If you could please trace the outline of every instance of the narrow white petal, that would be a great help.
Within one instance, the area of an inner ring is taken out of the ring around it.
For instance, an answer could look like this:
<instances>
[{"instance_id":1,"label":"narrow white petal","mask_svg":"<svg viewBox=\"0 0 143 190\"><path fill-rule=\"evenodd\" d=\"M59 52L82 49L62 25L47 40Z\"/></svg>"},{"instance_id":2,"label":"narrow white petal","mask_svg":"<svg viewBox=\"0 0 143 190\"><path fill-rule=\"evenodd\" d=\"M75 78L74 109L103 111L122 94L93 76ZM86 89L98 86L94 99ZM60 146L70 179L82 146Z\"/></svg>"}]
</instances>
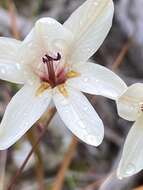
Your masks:
<instances>
[{"instance_id":1,"label":"narrow white petal","mask_svg":"<svg viewBox=\"0 0 143 190\"><path fill-rule=\"evenodd\" d=\"M72 33L61 24L52 18L46 17L47 18L42 18L37 21L34 27L29 34L25 39L23 42L22 46L23 52L21 56L21 57L25 59L24 62L26 64L32 64L32 67L38 67L42 60L42 57L46 54L48 54L52 56L57 56L58 51L61 55L63 61L69 52L70 45L73 38Z\"/></svg>"},{"instance_id":2,"label":"narrow white petal","mask_svg":"<svg viewBox=\"0 0 143 190\"><path fill-rule=\"evenodd\" d=\"M44 17L46 18L42 18L37 21L35 27L37 31L38 32L44 35L45 36L41 36L42 38L50 40L48 39L52 39L52 40L56 38L61 37L63 39L69 35L67 34L71 32L69 31L65 28L64 28L62 24L61 24L57 21L55 19L48 17ZM62 34L63 31L63 36Z\"/></svg>"},{"instance_id":3,"label":"narrow white petal","mask_svg":"<svg viewBox=\"0 0 143 190\"><path fill-rule=\"evenodd\" d=\"M21 45L21 43L20 41L8 38L0 37L0 79L5 80L16 83L24 83L24 73L22 67L19 63L19 57L18 59L19 53L19 49Z\"/></svg>"},{"instance_id":4,"label":"narrow white petal","mask_svg":"<svg viewBox=\"0 0 143 190\"><path fill-rule=\"evenodd\" d=\"M47 91L42 95L40 96L35 96L36 91L37 87L25 85L12 99L7 107L6 111L2 120L0 127L0 150L8 148L18 140L20 139L22 135L27 132L28 129L32 127L32 126L41 116L46 110L48 106L51 99L51 93Z\"/></svg>"},{"instance_id":5,"label":"narrow white petal","mask_svg":"<svg viewBox=\"0 0 143 190\"><path fill-rule=\"evenodd\" d=\"M50 53L51 50L51 53L57 53L57 51L62 51L66 49L66 48L68 49L72 40L72 33L56 20L49 17L39 19L36 23L35 26L31 31L24 41L23 44L26 45L31 48L31 47L38 50L37 51L44 53ZM39 47L40 45L40 49L39 51ZM49 52L46 52L47 51Z\"/></svg>"},{"instance_id":6,"label":"narrow white petal","mask_svg":"<svg viewBox=\"0 0 143 190\"><path fill-rule=\"evenodd\" d=\"M89 59L98 49L101 45L105 39L111 27L112 23L114 8L112 0L87 0L86 2L75 11L65 23L64 26L70 30L74 35L74 41L73 46L71 52L71 58L74 62L81 61L85 61Z\"/></svg>"},{"instance_id":7,"label":"narrow white petal","mask_svg":"<svg viewBox=\"0 0 143 190\"><path fill-rule=\"evenodd\" d=\"M74 66L73 69L80 73L80 76L75 78L69 79L67 82L67 84L74 87L75 88L87 93L92 94L101 95L115 100L124 93L124 92L127 88L126 84L124 83L122 79L118 77L115 73L103 66L89 62L88 63L77 65Z\"/></svg>"},{"instance_id":8,"label":"narrow white petal","mask_svg":"<svg viewBox=\"0 0 143 190\"><path fill-rule=\"evenodd\" d=\"M23 41L23 43L28 44L32 43L32 42L34 39L34 34L35 30L34 32L34 26L29 33L25 38Z\"/></svg>"},{"instance_id":9,"label":"narrow white petal","mask_svg":"<svg viewBox=\"0 0 143 190\"><path fill-rule=\"evenodd\" d=\"M118 112L121 117L130 121L135 121L140 114L142 113L141 108L143 105L143 84L139 83L136 83L129 87L125 93L118 99L117 104Z\"/></svg>"},{"instance_id":10,"label":"narrow white petal","mask_svg":"<svg viewBox=\"0 0 143 190\"><path fill-rule=\"evenodd\" d=\"M59 114L60 114L61 118L69 129L80 139L86 143L90 145L97 146L102 142L104 134L104 130L102 121L101 120L98 115L85 96L81 93L75 90L70 88L66 88L68 93L68 97L64 97L57 89L56 93L54 95L54 101Z\"/></svg>"},{"instance_id":11,"label":"narrow white petal","mask_svg":"<svg viewBox=\"0 0 143 190\"><path fill-rule=\"evenodd\" d=\"M119 178L122 178L131 176L137 173L143 169L143 147L142 149L143 143L143 115L141 116L140 116L129 132L124 146L123 153L118 169L117 174Z\"/></svg>"}]
</instances>

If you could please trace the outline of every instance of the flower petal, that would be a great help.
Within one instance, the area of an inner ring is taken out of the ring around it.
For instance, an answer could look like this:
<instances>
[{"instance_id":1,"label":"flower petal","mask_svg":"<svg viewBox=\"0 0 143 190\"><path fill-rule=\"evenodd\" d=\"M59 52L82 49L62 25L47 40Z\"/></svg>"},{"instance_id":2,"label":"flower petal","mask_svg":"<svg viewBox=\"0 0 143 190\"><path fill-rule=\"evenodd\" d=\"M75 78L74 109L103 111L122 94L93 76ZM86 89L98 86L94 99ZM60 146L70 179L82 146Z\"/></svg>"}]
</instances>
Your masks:
<instances>
[{"instance_id":1,"label":"flower petal","mask_svg":"<svg viewBox=\"0 0 143 190\"><path fill-rule=\"evenodd\" d=\"M123 151L123 154L118 168L117 175L120 178L128 177L135 174L143 169L143 151L142 147L143 143L143 125L142 127L143 121L143 115L140 116L140 117L133 126L130 131L126 140Z\"/></svg>"},{"instance_id":2,"label":"flower petal","mask_svg":"<svg viewBox=\"0 0 143 190\"><path fill-rule=\"evenodd\" d=\"M49 103L51 99L51 95L50 92L45 91L44 95L38 96L35 95L36 91L36 87L27 85L25 85L12 99L9 104L7 108L0 126L0 150L9 148L12 144L14 144L17 140L21 138L22 135L27 132L28 129L32 127L32 126L41 116L46 110Z\"/></svg>"},{"instance_id":3,"label":"flower petal","mask_svg":"<svg viewBox=\"0 0 143 190\"><path fill-rule=\"evenodd\" d=\"M67 55L69 52L70 45L73 37L71 32L68 29L64 28L62 24L51 18L47 17L48 18L42 18L37 21L34 27L29 34L25 39L22 44L22 52L21 59L25 59L24 64L32 64L32 68L34 67L39 68L41 64L42 58L45 54L48 54L52 56L57 56L57 53L60 53L62 58L63 64L65 63L64 61L67 57Z\"/></svg>"},{"instance_id":4,"label":"flower petal","mask_svg":"<svg viewBox=\"0 0 143 190\"><path fill-rule=\"evenodd\" d=\"M34 47L34 49L41 47L41 51L43 51L43 53L47 53L45 52L47 48L47 50L52 52L53 50L56 51L59 47L59 49L62 48L64 49L66 45L66 49L70 44L72 39L72 33L56 20L49 17L39 19L36 23L35 26L31 31L24 41L24 44L26 44L30 47Z\"/></svg>"},{"instance_id":5,"label":"flower petal","mask_svg":"<svg viewBox=\"0 0 143 190\"><path fill-rule=\"evenodd\" d=\"M87 93L92 94L100 95L116 100L120 95L124 93L124 92L127 88L126 84L124 83L122 79L118 77L115 73L103 66L89 62L88 63L76 65L72 68L81 74L79 75L81 76L74 78L72 78L67 81L67 84L74 87L75 88Z\"/></svg>"},{"instance_id":6,"label":"flower petal","mask_svg":"<svg viewBox=\"0 0 143 190\"><path fill-rule=\"evenodd\" d=\"M125 93L118 99L117 104L118 112L121 117L130 121L135 121L137 118L142 112L141 108L143 104L143 84L139 83L136 83L129 87Z\"/></svg>"},{"instance_id":7,"label":"flower petal","mask_svg":"<svg viewBox=\"0 0 143 190\"><path fill-rule=\"evenodd\" d=\"M112 23L114 8L112 0L87 0L84 4L77 9L64 24L64 26L70 30L74 35L74 41L73 46L71 52L72 55L71 58L73 62L83 61L87 61L98 49L101 45L105 39L111 27Z\"/></svg>"},{"instance_id":8,"label":"flower petal","mask_svg":"<svg viewBox=\"0 0 143 190\"><path fill-rule=\"evenodd\" d=\"M57 90L55 94L54 95L54 101L59 114L60 114L61 118L68 128L80 139L90 145L97 146L102 142L104 134L104 129L103 124L101 120L98 115L85 96L81 93L75 90L70 88L66 88L68 95L67 97L64 96Z\"/></svg>"},{"instance_id":9,"label":"flower petal","mask_svg":"<svg viewBox=\"0 0 143 190\"><path fill-rule=\"evenodd\" d=\"M22 67L19 63L18 57L19 55L19 51L18 53L21 43L21 42L17 40L11 39L10 38L0 37L0 71L0 79L5 80L16 83L24 83L24 73Z\"/></svg>"}]
</instances>

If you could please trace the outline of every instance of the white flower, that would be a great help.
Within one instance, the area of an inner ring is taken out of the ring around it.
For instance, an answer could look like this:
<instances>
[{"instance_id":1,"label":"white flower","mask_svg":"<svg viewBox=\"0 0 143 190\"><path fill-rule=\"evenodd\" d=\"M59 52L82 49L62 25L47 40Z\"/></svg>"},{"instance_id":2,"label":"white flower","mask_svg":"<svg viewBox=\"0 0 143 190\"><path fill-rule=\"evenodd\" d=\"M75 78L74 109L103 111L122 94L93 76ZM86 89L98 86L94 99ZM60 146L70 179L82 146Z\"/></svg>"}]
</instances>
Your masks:
<instances>
[{"instance_id":1,"label":"white flower","mask_svg":"<svg viewBox=\"0 0 143 190\"><path fill-rule=\"evenodd\" d=\"M119 178L129 177L130 176L134 174L135 174L143 169L143 152L142 148L143 144L143 84L139 83L136 83L129 87L122 96L118 99L117 104L119 115L125 119L129 120L130 121L135 121L135 122L128 134L126 141L124 146L123 153L118 169L117 174Z\"/></svg>"},{"instance_id":2,"label":"white flower","mask_svg":"<svg viewBox=\"0 0 143 190\"><path fill-rule=\"evenodd\" d=\"M12 99L7 108L0 127L0 149L6 149L17 141L41 116L47 109L49 103L53 100L59 114L66 125L76 136L88 144L98 146L101 142L104 135L103 123L85 96L80 91L92 94L103 95L112 99L116 99L123 91L126 87L125 83L116 75L112 72L104 67L87 61L97 50L103 42L111 27L114 9L112 0L87 0L80 8L76 10L66 22L62 25L52 18L43 18L36 22L35 26L23 42L5 38L0 38L0 78L9 81L17 83L24 84L24 86Z\"/></svg>"}]
</instances>

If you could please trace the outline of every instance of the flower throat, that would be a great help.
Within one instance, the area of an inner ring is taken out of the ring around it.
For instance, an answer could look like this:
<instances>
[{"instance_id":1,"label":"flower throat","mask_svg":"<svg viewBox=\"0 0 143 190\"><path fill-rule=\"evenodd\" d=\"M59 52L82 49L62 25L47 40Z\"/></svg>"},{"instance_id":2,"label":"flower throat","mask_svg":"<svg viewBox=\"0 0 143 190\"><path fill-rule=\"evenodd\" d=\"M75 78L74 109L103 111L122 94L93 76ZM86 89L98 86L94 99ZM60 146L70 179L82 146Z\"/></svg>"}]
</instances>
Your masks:
<instances>
[{"instance_id":1,"label":"flower throat","mask_svg":"<svg viewBox=\"0 0 143 190\"><path fill-rule=\"evenodd\" d=\"M61 56L60 53L57 53L57 57L52 57L47 54L46 53L44 57L42 57L42 61L44 65L44 71L45 71L43 76L41 78L42 81L45 82L49 83L52 88L54 88L54 87L63 83L66 81L66 77L64 67L60 68L60 65L58 69L58 64L57 67L56 72L55 70L54 63L59 61L61 60Z\"/></svg>"}]
</instances>

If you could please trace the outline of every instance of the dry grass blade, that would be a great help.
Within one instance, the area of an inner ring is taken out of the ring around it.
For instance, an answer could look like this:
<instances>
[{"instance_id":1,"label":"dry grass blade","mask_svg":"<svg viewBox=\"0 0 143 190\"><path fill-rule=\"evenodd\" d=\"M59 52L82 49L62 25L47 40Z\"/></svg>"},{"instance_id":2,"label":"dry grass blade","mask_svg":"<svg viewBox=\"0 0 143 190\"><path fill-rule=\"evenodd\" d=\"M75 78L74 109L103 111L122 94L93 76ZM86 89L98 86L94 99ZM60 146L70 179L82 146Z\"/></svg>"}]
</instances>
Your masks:
<instances>
[{"instance_id":1,"label":"dry grass blade","mask_svg":"<svg viewBox=\"0 0 143 190\"><path fill-rule=\"evenodd\" d=\"M20 31L19 33L17 25L16 12L15 14L16 10L13 0L8 0L8 7L9 13L11 20L11 24L12 34L15 39L19 40L20 38Z\"/></svg>"},{"instance_id":2,"label":"dry grass blade","mask_svg":"<svg viewBox=\"0 0 143 190\"><path fill-rule=\"evenodd\" d=\"M139 186L141 187L138 187L132 190L143 190L143 186Z\"/></svg>"},{"instance_id":3,"label":"dry grass blade","mask_svg":"<svg viewBox=\"0 0 143 190\"><path fill-rule=\"evenodd\" d=\"M114 71L123 63L123 59L124 59L132 43L131 39L128 39L126 43L125 43L121 49L119 54L116 59L113 65L112 66L112 70Z\"/></svg>"},{"instance_id":4,"label":"dry grass blade","mask_svg":"<svg viewBox=\"0 0 143 190\"><path fill-rule=\"evenodd\" d=\"M67 169L68 169L72 159L73 159L73 157L75 153L76 148L78 144L78 141L76 137L74 135L71 143L66 154L65 155L65 156L59 171L56 177L55 181L53 185L52 190L60 190L62 189L65 176Z\"/></svg>"},{"instance_id":5,"label":"dry grass blade","mask_svg":"<svg viewBox=\"0 0 143 190\"><path fill-rule=\"evenodd\" d=\"M40 146L37 146L36 150L34 152L36 161L35 166L35 171L37 179L37 180L39 187L40 190L44 190L45 189L44 180L44 168L43 161L41 153ZM38 137L37 133L36 126L34 127L27 133L27 137L30 142L32 146L34 146L36 142L36 140Z\"/></svg>"},{"instance_id":6,"label":"dry grass blade","mask_svg":"<svg viewBox=\"0 0 143 190\"><path fill-rule=\"evenodd\" d=\"M7 151L0 151L0 190L3 190L4 188L5 173L6 162L7 158Z\"/></svg>"}]
</instances>

